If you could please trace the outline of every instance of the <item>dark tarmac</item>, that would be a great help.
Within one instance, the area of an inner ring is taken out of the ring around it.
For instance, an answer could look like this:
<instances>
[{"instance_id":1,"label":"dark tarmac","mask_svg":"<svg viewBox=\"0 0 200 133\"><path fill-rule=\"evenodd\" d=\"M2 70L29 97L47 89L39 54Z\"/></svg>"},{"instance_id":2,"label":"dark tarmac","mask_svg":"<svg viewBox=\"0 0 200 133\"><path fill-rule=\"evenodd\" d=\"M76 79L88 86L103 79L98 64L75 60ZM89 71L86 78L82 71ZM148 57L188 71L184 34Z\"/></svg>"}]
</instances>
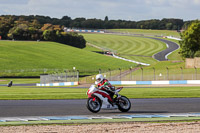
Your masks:
<instances>
[{"instance_id":1,"label":"dark tarmac","mask_svg":"<svg viewBox=\"0 0 200 133\"><path fill-rule=\"evenodd\" d=\"M173 42L166 40L158 38L148 37L147 38L155 39L156 40L161 41L167 44L168 46L168 48L160 52L155 54L153 57L154 58L159 61L167 61L168 60L167 55L168 55L172 52L178 49L179 47L179 45Z\"/></svg>"},{"instance_id":2,"label":"dark tarmac","mask_svg":"<svg viewBox=\"0 0 200 133\"><path fill-rule=\"evenodd\" d=\"M86 99L83 100L0 100L0 117L7 117L28 116L53 116L74 115L95 115L86 109ZM163 98L161 99L130 99L132 104L130 111L126 113L122 113L118 110L102 110L98 113L96 115L106 115L131 114L145 114L154 113L152 114L159 113L189 113L200 112L200 98Z\"/></svg>"}]
</instances>

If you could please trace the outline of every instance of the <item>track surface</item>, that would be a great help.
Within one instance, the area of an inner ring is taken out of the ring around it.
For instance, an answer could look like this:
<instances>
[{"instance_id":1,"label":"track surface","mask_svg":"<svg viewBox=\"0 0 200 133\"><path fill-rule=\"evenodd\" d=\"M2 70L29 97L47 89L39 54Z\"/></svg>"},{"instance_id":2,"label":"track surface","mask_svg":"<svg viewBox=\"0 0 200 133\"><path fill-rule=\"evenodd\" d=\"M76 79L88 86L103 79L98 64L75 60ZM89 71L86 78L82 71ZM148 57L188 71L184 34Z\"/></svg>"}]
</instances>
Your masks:
<instances>
[{"instance_id":1,"label":"track surface","mask_svg":"<svg viewBox=\"0 0 200 133\"><path fill-rule=\"evenodd\" d=\"M172 52L179 48L179 45L173 42L166 40L158 38L148 37L146 38L149 38L161 41L167 44L168 46L168 48L154 55L153 58L154 58L159 61L167 61L168 59L167 60L167 55L168 55Z\"/></svg>"},{"instance_id":2,"label":"track surface","mask_svg":"<svg viewBox=\"0 0 200 133\"><path fill-rule=\"evenodd\" d=\"M94 115L94 114L88 111L85 105L86 101L86 99L82 100L0 100L0 117L5 117L26 116L52 116L73 115ZM162 99L130 99L132 104L132 107L129 112L125 113L127 114L131 113L132 114L156 113L180 113L199 112L200 110L200 98L166 98ZM122 114L120 111L116 110L102 110L96 115L113 115Z\"/></svg>"}]
</instances>

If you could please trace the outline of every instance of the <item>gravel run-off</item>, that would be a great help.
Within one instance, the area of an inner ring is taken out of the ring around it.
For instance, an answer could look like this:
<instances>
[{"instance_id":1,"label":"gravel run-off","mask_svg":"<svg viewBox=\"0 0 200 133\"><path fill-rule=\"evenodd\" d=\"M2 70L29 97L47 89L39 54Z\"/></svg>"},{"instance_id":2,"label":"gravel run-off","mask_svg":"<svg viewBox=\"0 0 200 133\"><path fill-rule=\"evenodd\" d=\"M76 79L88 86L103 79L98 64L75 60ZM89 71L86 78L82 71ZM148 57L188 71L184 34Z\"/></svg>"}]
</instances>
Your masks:
<instances>
[{"instance_id":1,"label":"gravel run-off","mask_svg":"<svg viewBox=\"0 0 200 133\"><path fill-rule=\"evenodd\" d=\"M104 132L113 133L199 133L200 131L200 123L199 121L197 122L181 122L161 123L145 123L131 122L125 123L127 122L121 123L114 123L96 124L92 124L72 125L46 125L18 126L4 126L0 127L0 132L3 133L81 133L106 133Z\"/></svg>"}]
</instances>

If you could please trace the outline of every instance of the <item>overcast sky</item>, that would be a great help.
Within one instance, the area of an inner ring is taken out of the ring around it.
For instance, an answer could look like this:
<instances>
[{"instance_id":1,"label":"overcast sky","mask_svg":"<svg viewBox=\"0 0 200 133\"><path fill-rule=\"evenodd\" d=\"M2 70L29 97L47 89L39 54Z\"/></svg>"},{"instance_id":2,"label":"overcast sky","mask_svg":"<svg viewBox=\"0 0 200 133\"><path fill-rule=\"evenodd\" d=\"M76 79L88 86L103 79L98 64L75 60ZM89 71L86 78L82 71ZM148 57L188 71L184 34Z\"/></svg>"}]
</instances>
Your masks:
<instances>
[{"instance_id":1,"label":"overcast sky","mask_svg":"<svg viewBox=\"0 0 200 133\"><path fill-rule=\"evenodd\" d=\"M189 20L200 19L200 0L0 0L0 15L41 15L59 18L66 15L73 19L78 17L93 18L104 19L106 15L109 19L116 19L114 20L120 19L137 21L142 20L156 19L169 18L179 18L185 20Z\"/></svg>"}]
</instances>

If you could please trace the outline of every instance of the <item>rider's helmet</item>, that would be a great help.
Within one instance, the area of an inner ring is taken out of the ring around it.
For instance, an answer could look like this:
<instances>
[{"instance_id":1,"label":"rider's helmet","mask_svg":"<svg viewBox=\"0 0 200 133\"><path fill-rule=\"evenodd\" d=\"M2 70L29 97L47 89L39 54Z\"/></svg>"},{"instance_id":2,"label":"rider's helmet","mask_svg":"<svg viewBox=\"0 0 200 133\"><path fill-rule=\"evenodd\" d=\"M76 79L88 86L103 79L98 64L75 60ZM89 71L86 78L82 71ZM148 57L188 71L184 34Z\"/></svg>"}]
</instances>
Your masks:
<instances>
[{"instance_id":1,"label":"rider's helmet","mask_svg":"<svg viewBox=\"0 0 200 133\"><path fill-rule=\"evenodd\" d=\"M101 83L99 82L103 81L104 78L102 74L98 74L97 76L96 74L96 79L97 83Z\"/></svg>"}]
</instances>

